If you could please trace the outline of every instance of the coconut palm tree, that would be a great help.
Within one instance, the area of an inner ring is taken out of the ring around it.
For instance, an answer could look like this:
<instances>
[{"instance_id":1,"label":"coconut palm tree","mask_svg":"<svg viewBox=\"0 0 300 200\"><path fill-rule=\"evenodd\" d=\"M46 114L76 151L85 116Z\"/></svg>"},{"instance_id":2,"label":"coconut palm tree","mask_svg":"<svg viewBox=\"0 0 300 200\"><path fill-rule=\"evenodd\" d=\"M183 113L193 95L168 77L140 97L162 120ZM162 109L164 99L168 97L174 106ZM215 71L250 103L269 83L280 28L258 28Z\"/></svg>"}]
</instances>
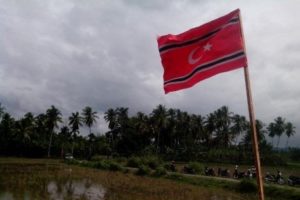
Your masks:
<instances>
[{"instance_id":1,"label":"coconut palm tree","mask_svg":"<svg viewBox=\"0 0 300 200\"><path fill-rule=\"evenodd\" d=\"M79 133L80 126L82 126L82 120L83 120L79 113L80 112L75 112L77 113L72 113L70 117L69 118L69 125L71 128L71 132L77 134Z\"/></svg>"},{"instance_id":2,"label":"coconut palm tree","mask_svg":"<svg viewBox=\"0 0 300 200\"><path fill-rule=\"evenodd\" d=\"M50 137L48 149L48 157L52 156L51 155L51 149L52 141L55 127L56 128L58 128L58 123L63 121L62 120L61 116L63 115L61 113L56 107L52 105L46 112L46 124L47 128L50 133Z\"/></svg>"},{"instance_id":3,"label":"coconut palm tree","mask_svg":"<svg viewBox=\"0 0 300 200\"><path fill-rule=\"evenodd\" d=\"M104 114L104 118L107 123L108 123L108 128L111 130L106 134L109 139L110 148L114 153L115 147L114 149L115 143L115 139L117 132L118 127L117 118L118 114L116 110L111 108L109 108Z\"/></svg>"},{"instance_id":4,"label":"coconut palm tree","mask_svg":"<svg viewBox=\"0 0 300 200\"><path fill-rule=\"evenodd\" d=\"M146 135L144 134L149 131L148 126L148 119L147 115L146 115L143 113L142 112L138 112L136 115L135 119L136 119L135 127L138 132L138 134L142 135Z\"/></svg>"},{"instance_id":5,"label":"coconut palm tree","mask_svg":"<svg viewBox=\"0 0 300 200\"><path fill-rule=\"evenodd\" d=\"M237 142L237 137L249 129L249 123L244 116L241 116L237 114L232 117L233 125L231 128L231 132L233 136L235 139L235 145Z\"/></svg>"},{"instance_id":6,"label":"coconut palm tree","mask_svg":"<svg viewBox=\"0 0 300 200\"><path fill-rule=\"evenodd\" d=\"M10 148L10 143L12 142L13 138L13 137L15 126L16 123L14 118L8 113L4 113L2 117L2 119L0 125L0 151L3 150L5 151L6 150ZM0 152L3 153L5 152Z\"/></svg>"},{"instance_id":7,"label":"coconut palm tree","mask_svg":"<svg viewBox=\"0 0 300 200\"><path fill-rule=\"evenodd\" d=\"M159 105L152 111L151 116L151 120L153 123L154 129L157 135L156 136L156 150L158 154L161 150L162 145L160 144L161 142L161 135L162 135L165 128L166 128L167 122L167 116L168 114L166 109L165 106L161 105Z\"/></svg>"},{"instance_id":8,"label":"coconut palm tree","mask_svg":"<svg viewBox=\"0 0 300 200\"><path fill-rule=\"evenodd\" d=\"M264 129L265 125L262 121L257 119L255 124L256 126L256 130L259 143L261 143L265 140L265 136L266 130Z\"/></svg>"},{"instance_id":9,"label":"coconut palm tree","mask_svg":"<svg viewBox=\"0 0 300 200\"><path fill-rule=\"evenodd\" d=\"M274 120L275 124L274 122L275 133L278 138L277 145L277 149L278 147L280 142L280 138L281 136L285 131L285 127L286 127L285 123L285 119L282 118L282 117L278 117Z\"/></svg>"},{"instance_id":10,"label":"coconut palm tree","mask_svg":"<svg viewBox=\"0 0 300 200\"><path fill-rule=\"evenodd\" d=\"M204 122L205 118L200 115L198 115L192 114L190 117L190 128L192 139L195 145L196 144L200 144L204 139L205 141L205 135Z\"/></svg>"},{"instance_id":11,"label":"coconut palm tree","mask_svg":"<svg viewBox=\"0 0 300 200\"><path fill-rule=\"evenodd\" d=\"M268 136L272 138L272 147L273 145L274 138L276 134L275 128L275 125L272 121L267 128L268 132Z\"/></svg>"},{"instance_id":12,"label":"coconut palm tree","mask_svg":"<svg viewBox=\"0 0 300 200\"><path fill-rule=\"evenodd\" d=\"M222 107L215 111L214 113L216 117L216 121L215 124L217 132L217 139L222 146L224 147L228 147L233 139L233 136L230 130L232 119L232 114L229 110L227 106L222 106Z\"/></svg>"},{"instance_id":13,"label":"coconut palm tree","mask_svg":"<svg viewBox=\"0 0 300 200\"><path fill-rule=\"evenodd\" d=\"M286 149L288 146L288 141L291 135L292 137L295 133L295 128L291 122L287 122L285 128L285 133L287 137L286 145Z\"/></svg>"},{"instance_id":14,"label":"coconut palm tree","mask_svg":"<svg viewBox=\"0 0 300 200\"><path fill-rule=\"evenodd\" d=\"M107 123L108 121L108 128L112 131L114 130L117 123L116 121L117 119L117 112L113 109L111 108L107 110L104 114L104 118Z\"/></svg>"},{"instance_id":15,"label":"coconut palm tree","mask_svg":"<svg viewBox=\"0 0 300 200\"><path fill-rule=\"evenodd\" d=\"M70 139L72 136L71 132L70 131L68 126L62 126L59 133L59 136L61 148L61 155L62 159L64 157L66 144L68 144ZM72 150L72 156L73 154L73 149ZM73 148L73 146L71 147Z\"/></svg>"},{"instance_id":16,"label":"coconut palm tree","mask_svg":"<svg viewBox=\"0 0 300 200\"><path fill-rule=\"evenodd\" d=\"M96 121L97 117L98 119L97 112L94 112L91 107L87 106L83 109L82 113L83 117L83 121L85 125L89 127L89 134L91 134L91 128L97 120Z\"/></svg>"},{"instance_id":17,"label":"coconut palm tree","mask_svg":"<svg viewBox=\"0 0 300 200\"><path fill-rule=\"evenodd\" d=\"M5 108L1 105L1 102L0 105L0 120L1 118L4 113Z\"/></svg>"},{"instance_id":18,"label":"coconut palm tree","mask_svg":"<svg viewBox=\"0 0 300 200\"><path fill-rule=\"evenodd\" d=\"M15 133L18 141L25 145L25 146L30 144L33 138L34 134L34 128L35 122L33 114L30 112L29 112L25 114L24 117L17 121L16 120Z\"/></svg>"},{"instance_id":19,"label":"coconut palm tree","mask_svg":"<svg viewBox=\"0 0 300 200\"><path fill-rule=\"evenodd\" d=\"M47 120L47 117L45 113L44 113L37 115L34 120L35 122L34 131L36 135L36 137L37 145L44 148L47 148L48 142L47 128L46 124Z\"/></svg>"},{"instance_id":20,"label":"coconut palm tree","mask_svg":"<svg viewBox=\"0 0 300 200\"><path fill-rule=\"evenodd\" d=\"M75 112L77 113L72 113L70 117L69 118L69 126L71 127L72 139L72 155L74 151L74 143L75 139L79 133L80 126L82 126L82 120L83 120L79 113L80 112Z\"/></svg>"},{"instance_id":21,"label":"coconut palm tree","mask_svg":"<svg viewBox=\"0 0 300 200\"><path fill-rule=\"evenodd\" d=\"M206 137L205 135L207 147L209 148L213 138L215 137L216 133L216 117L214 113L211 113L207 115L205 122L205 129L207 130L206 133Z\"/></svg>"},{"instance_id":22,"label":"coconut palm tree","mask_svg":"<svg viewBox=\"0 0 300 200\"><path fill-rule=\"evenodd\" d=\"M119 132L120 130L120 134L123 134L124 132L124 130L126 127L129 119L128 114L128 108L120 107L116 109L117 113L117 122L120 129Z\"/></svg>"},{"instance_id":23,"label":"coconut palm tree","mask_svg":"<svg viewBox=\"0 0 300 200\"><path fill-rule=\"evenodd\" d=\"M266 132L264 128L264 125L262 121L260 120L256 120L255 122L256 128L256 132L259 145L260 144L261 144L265 141L265 137L264 135ZM250 149L252 144L252 133L251 129L247 129L247 131L243 138L241 143L247 148L245 149Z\"/></svg>"}]
</instances>

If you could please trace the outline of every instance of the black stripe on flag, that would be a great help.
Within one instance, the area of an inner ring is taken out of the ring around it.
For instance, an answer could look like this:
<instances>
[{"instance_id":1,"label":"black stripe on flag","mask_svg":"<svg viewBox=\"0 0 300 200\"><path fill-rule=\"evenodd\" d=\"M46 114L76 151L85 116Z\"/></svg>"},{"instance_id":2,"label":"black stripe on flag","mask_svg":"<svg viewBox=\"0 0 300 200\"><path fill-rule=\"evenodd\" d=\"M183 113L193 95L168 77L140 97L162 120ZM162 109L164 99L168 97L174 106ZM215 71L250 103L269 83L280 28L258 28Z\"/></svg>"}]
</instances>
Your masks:
<instances>
[{"instance_id":1,"label":"black stripe on flag","mask_svg":"<svg viewBox=\"0 0 300 200\"><path fill-rule=\"evenodd\" d=\"M204 40L212 36L222 29L223 27L234 23L239 22L239 18L237 17L232 19L228 22L228 23L217 29L199 37L188 41L186 41L179 43L168 44L164 46L159 48L159 52L161 53L167 50L171 49L185 46L190 45L199 41Z\"/></svg>"},{"instance_id":2,"label":"black stripe on flag","mask_svg":"<svg viewBox=\"0 0 300 200\"><path fill-rule=\"evenodd\" d=\"M164 84L165 86L169 84L178 83L186 81L191 78L197 73L202 72L200 71L204 71L208 68L211 68L217 65L224 63L229 62L238 58L242 57L246 56L245 55L244 51L240 51L233 54L230 54L207 63L201 65L197 67L190 73L189 74L182 77L169 80L164 82Z\"/></svg>"}]
</instances>

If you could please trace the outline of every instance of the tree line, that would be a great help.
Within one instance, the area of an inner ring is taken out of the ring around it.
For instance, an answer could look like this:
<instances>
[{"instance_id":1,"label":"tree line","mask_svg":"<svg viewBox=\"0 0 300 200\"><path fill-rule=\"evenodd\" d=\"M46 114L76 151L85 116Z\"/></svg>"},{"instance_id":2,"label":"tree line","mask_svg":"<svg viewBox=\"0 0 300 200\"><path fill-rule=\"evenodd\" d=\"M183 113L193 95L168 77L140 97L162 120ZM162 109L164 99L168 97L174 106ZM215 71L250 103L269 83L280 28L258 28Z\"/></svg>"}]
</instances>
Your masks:
<instances>
[{"instance_id":1,"label":"tree line","mask_svg":"<svg viewBox=\"0 0 300 200\"><path fill-rule=\"evenodd\" d=\"M223 106L205 116L190 113L180 110L159 105L149 114L139 112L132 116L128 115L128 108L121 107L108 109L104 114L104 118L108 125L109 130L105 133L93 133L93 127L98 119L97 112L88 106L79 111L74 112L67 118L67 123L63 124L63 117L60 110L53 105L43 113L36 115L29 112L19 119L14 119L0 103L0 154L7 156L23 156L38 157L53 156L57 157L66 153L71 153L76 157L88 159L95 155L118 156L126 156L152 154L162 156L168 159L185 160L200 159L216 161L227 159L240 162L252 158L251 133L249 122L246 117L229 111L228 106ZM277 137L276 147L278 148L281 136L285 134L287 137L286 146L288 146L288 139L295 134L295 126L281 117L276 117L274 121L267 125L260 120L256 120L256 128L263 160L268 157L273 150L273 139ZM88 131L88 136L83 136L81 132L84 125ZM266 139L267 136L272 138L272 143L268 143Z\"/></svg>"}]
</instances>

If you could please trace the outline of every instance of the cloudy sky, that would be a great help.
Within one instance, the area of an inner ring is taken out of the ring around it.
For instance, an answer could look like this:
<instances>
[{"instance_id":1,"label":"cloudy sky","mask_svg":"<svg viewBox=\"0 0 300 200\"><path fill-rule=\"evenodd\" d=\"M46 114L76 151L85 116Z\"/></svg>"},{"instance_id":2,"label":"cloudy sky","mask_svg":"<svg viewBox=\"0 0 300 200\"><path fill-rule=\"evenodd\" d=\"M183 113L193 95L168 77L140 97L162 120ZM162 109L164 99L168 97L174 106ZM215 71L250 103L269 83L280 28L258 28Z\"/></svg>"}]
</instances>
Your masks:
<instances>
[{"instance_id":1,"label":"cloudy sky","mask_svg":"<svg viewBox=\"0 0 300 200\"><path fill-rule=\"evenodd\" d=\"M240 0L218 1L176 0L172 1L154 0L149 1L131 0L91 0L87 1L75 0L0 0L0 101L7 111L17 118L30 111L36 114L42 113L53 104L60 109L66 118L71 112L79 111L88 104L102 116L107 109L121 106L130 108L130 114L140 111L148 113L159 104L184 110L192 113L205 115L224 105L228 105L231 111L248 116L243 70L241 69L218 75L204 81L192 88L165 95L162 86L163 69L161 65L156 40L157 36L170 33L177 34L226 14L237 8L241 9L255 109L257 118L268 123L280 115L297 126L296 135L289 143L294 146L300 146L300 70L298 66L300 62L300 3L292 0L280 1L269 0L261 1L244 1ZM103 133L107 128L103 120L99 120L96 130ZM283 147L286 139L282 139Z\"/></svg>"}]
</instances>

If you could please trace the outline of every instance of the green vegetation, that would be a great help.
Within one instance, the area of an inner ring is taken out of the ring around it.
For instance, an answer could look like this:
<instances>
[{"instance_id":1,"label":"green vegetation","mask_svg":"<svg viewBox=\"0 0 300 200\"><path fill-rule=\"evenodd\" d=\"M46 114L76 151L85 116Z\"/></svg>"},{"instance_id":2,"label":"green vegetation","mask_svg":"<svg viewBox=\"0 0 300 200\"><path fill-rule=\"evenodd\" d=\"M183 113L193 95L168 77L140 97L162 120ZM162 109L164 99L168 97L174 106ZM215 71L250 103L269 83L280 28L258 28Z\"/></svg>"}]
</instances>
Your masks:
<instances>
[{"instance_id":1,"label":"green vegetation","mask_svg":"<svg viewBox=\"0 0 300 200\"><path fill-rule=\"evenodd\" d=\"M201 187L206 187L212 189L216 189L220 188L232 191L243 194L248 194L254 196L257 192L257 187L255 179L249 179L245 178L240 180L216 177L203 176L204 164L197 162L191 162L184 165L191 171L185 173L191 172L193 173L187 174L173 172L169 169L167 170L168 163L162 163L153 170L147 165L144 163L147 163L147 158L133 157L128 159L128 163L123 160L118 162L120 167L115 170L120 171L125 173L132 172L140 176L157 177L161 177L182 183L194 185ZM300 192L299 188L292 187L284 185L265 184L265 192L266 196L270 199L278 199L295 200L299 198ZM97 161L87 161L83 162L79 161L74 161L67 162L74 164L74 163L80 166L97 168L98 169L113 170L108 166L112 164L110 163L115 163L114 159L107 160L103 159L100 163ZM285 174L295 173L296 172L299 176L300 170L299 172L300 167L298 163L293 163L282 168ZM137 170L131 169L126 169L124 165L126 165L132 167L136 166ZM264 169L265 170L271 171L273 167L269 167ZM106 163L105 168L103 165L97 166L101 163ZM226 165L218 166L223 167L229 167ZM239 166L244 169L246 166ZM120 163L125 163L123 165ZM183 170L179 170L180 172Z\"/></svg>"},{"instance_id":2,"label":"green vegetation","mask_svg":"<svg viewBox=\"0 0 300 200\"><path fill-rule=\"evenodd\" d=\"M170 179L179 182L187 183L193 185L210 188L222 188L227 190L234 191L239 193L252 195L253 200L258 198L254 197L257 193L257 186L254 180L250 180L234 181L235 180L230 181L223 179L218 179L210 177L197 177L185 176L181 174L175 173L167 176L167 179ZM294 188L281 186L269 185L265 185L265 193L266 199L279 200L298 200L300 195L300 190Z\"/></svg>"},{"instance_id":3,"label":"green vegetation","mask_svg":"<svg viewBox=\"0 0 300 200\"><path fill-rule=\"evenodd\" d=\"M53 106L40 114L27 113L17 120L0 105L0 156L37 157L63 157L67 152L76 158L70 159L68 163L82 167L125 173L133 172L140 176L163 177L182 183L186 183L203 187L228 189L253 195L256 187L255 183L247 181L238 182L231 179L227 180L200 177L203 173L204 166L214 167L215 171L219 167L232 168L236 164L240 165L240 169L244 171L253 163L250 125L246 117L230 112L228 107L224 106L205 116L192 114L173 108L168 109L161 105L157 106L149 115L139 112L132 116L128 116L128 108L119 107L115 109L111 108L104 113L104 118L108 125L109 130L105 133L94 133L93 128L98 118L97 112L87 105L81 112L77 111L72 113L69 117L64 117L59 109ZM285 177L292 174L299 176L300 148L289 148L285 151L279 151L278 147L282 134L287 135L286 147L290 138L295 134L295 126L281 117L277 117L267 126L261 120L256 120L256 129L258 134L259 144L264 173L268 171L274 174L280 167ZM268 185L266 189L266 195L275 200L279 196L288 199L294 199L299 195L298 191L287 187L280 187ZM88 136L82 136L83 125L88 131ZM184 171L194 175L185 175L173 173L175 171L180 172ZM266 137L272 138L272 143L267 143ZM171 163L172 160L176 161L176 170ZM141 192L146 190L142 187ZM273 139L278 139L274 143Z\"/></svg>"},{"instance_id":4,"label":"green vegetation","mask_svg":"<svg viewBox=\"0 0 300 200\"><path fill-rule=\"evenodd\" d=\"M128 200L136 200L140 199L147 200L155 200L170 199L174 200L197 199L210 199L214 198L218 199L247 200L253 199L253 194L240 194L233 191L229 191L219 188L215 188L211 189L207 187L196 186L178 181L174 181L160 178L154 178L146 176L136 176L130 173L104 171L91 169L84 167L80 167L72 165L66 165L56 160L48 159L49 160L27 159L0 159L0 196L8 192L12 194L16 200L20 199L78 199L87 200L95 192L99 192L93 195L93 199L102 199L111 200L115 199ZM74 195L80 195L75 198ZM79 190L75 189L79 186Z\"/></svg>"},{"instance_id":5,"label":"green vegetation","mask_svg":"<svg viewBox=\"0 0 300 200\"><path fill-rule=\"evenodd\" d=\"M39 114L27 113L19 119L14 119L0 103L0 156L47 157L60 157L67 153L71 153L76 158L88 160L106 157L133 157L128 162L128 166L137 167L142 164L155 170L162 160L173 160L187 162L191 161L231 163L240 164L253 164L253 159L249 123L244 116L230 112L228 107L224 106L205 116L192 114L173 108L168 109L162 105L158 105L149 115L139 112L132 116L128 116L128 108L119 107L115 109L111 108L105 112L104 118L110 130L105 133L94 133L93 128L98 118L97 112L87 105L81 112L75 111L68 117L64 117L56 107L52 106L43 113ZM261 121L257 119L256 124L262 161L263 165L272 165L276 166L283 165L292 160L299 160L300 150L293 147L286 152L278 152L272 145L266 141L266 137L277 138L276 148L283 134L292 137L295 133L295 126L281 117L277 117L274 121L267 126ZM88 128L88 136L82 136L81 131L83 126ZM133 156L147 157L147 161L143 160L134 160ZM62 125L62 121L67 122Z\"/></svg>"},{"instance_id":6,"label":"green vegetation","mask_svg":"<svg viewBox=\"0 0 300 200\"><path fill-rule=\"evenodd\" d=\"M55 179L58 183L65 184L72 178L74 180L85 180L90 179L89 184L85 183L85 185L90 185L91 181L99 183L104 186L110 188L109 195L117 195L114 193L120 193L124 194L124 190L128 192L125 196L129 195L127 199L133 199L134 195L139 194L144 199L151 199L148 195L154 199L170 199L170 193L173 199L186 199L182 197L174 197L171 190L181 188L189 188L183 197L191 198L195 195L201 197L199 191L205 194L205 191L213 191L213 194L221 194L228 195L226 191L230 191L236 193L232 199L254 199L257 191L255 180L245 179L241 181L216 177L211 177L199 175L188 175L180 173L167 172L164 167L165 163L161 163L155 170L151 170L150 167L143 164L140 164L137 170L130 169L126 169L124 159L108 159L102 158L95 161L85 161L71 160L65 161L70 165L66 165L59 160L40 159L30 160L26 159L6 158L0 158L0 192L7 190L13 185L18 183L18 187L24 187L15 193L23 193L27 187L32 187L36 190L42 190L42 186ZM299 188L268 184L264 186L267 199L273 199L298 200L300 193ZM193 162L186 165L195 169L200 169L204 164ZM46 199L47 193L43 192L33 195L43 195ZM146 160L145 158L141 158L135 157L134 159ZM152 191L156 191L155 194L147 194ZM136 177L132 176L133 172L137 175ZM94 169L101 169L99 170L89 170L89 168ZM237 198L237 194L243 197ZM293 164L292 167L298 166ZM166 181L171 179L172 182Z\"/></svg>"}]
</instances>

